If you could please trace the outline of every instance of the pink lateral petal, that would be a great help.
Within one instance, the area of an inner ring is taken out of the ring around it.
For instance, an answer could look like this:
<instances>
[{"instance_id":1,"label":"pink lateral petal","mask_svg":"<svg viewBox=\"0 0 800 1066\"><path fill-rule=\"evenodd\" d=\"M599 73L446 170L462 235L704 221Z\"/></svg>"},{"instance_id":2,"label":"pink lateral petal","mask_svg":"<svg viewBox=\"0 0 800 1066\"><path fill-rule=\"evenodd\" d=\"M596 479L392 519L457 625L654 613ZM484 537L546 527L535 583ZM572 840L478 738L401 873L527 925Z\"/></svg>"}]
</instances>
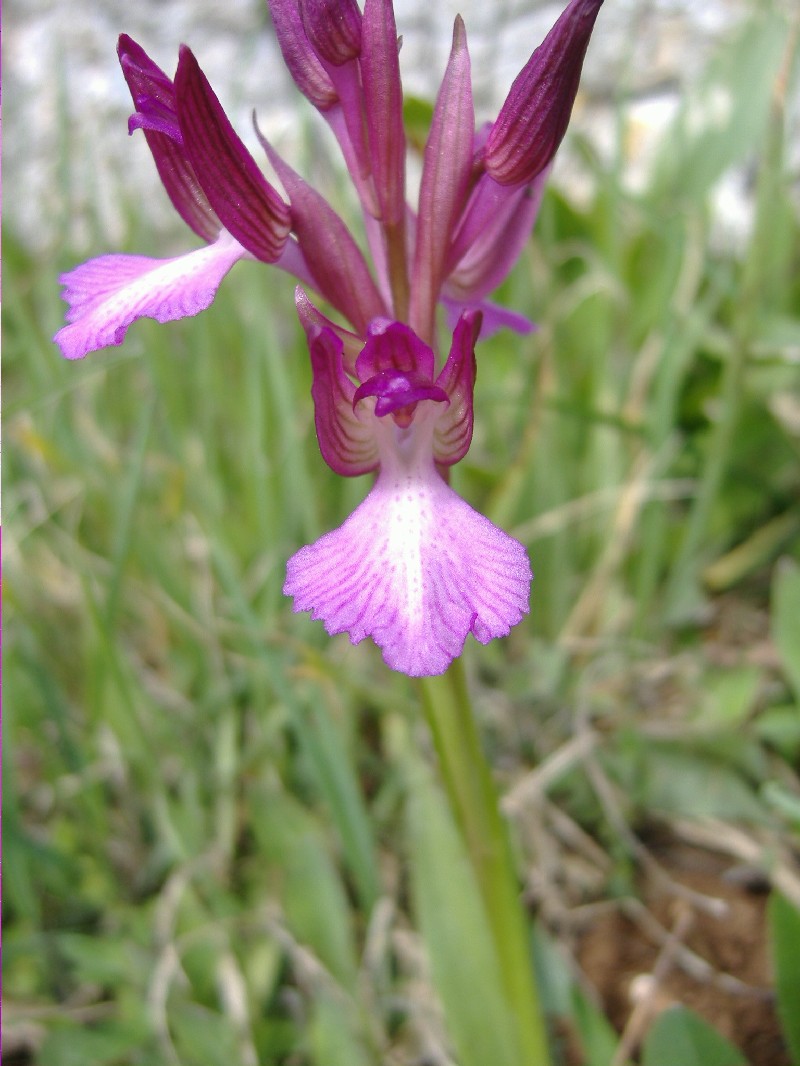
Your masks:
<instances>
[{"instance_id":1,"label":"pink lateral petal","mask_svg":"<svg viewBox=\"0 0 800 1066\"><path fill-rule=\"evenodd\" d=\"M341 476L355 476L372 471L378 466L379 457L373 427L374 415L366 410L362 416L353 410L355 387L344 372L342 342L331 329L314 327L308 338L313 377L312 392L315 414L315 425L321 454L328 465Z\"/></svg>"},{"instance_id":2,"label":"pink lateral petal","mask_svg":"<svg viewBox=\"0 0 800 1066\"><path fill-rule=\"evenodd\" d=\"M467 311L461 316L456 325L449 356L436 381L436 385L444 389L450 402L448 407L442 411L435 423L434 436L434 454L437 461L445 465L452 465L460 460L467 452L471 443L473 428L473 398L476 370L476 362L474 348L481 330L482 316L479 311Z\"/></svg>"},{"instance_id":3,"label":"pink lateral petal","mask_svg":"<svg viewBox=\"0 0 800 1066\"><path fill-rule=\"evenodd\" d=\"M441 674L461 652L470 631L482 643L507 635L528 611L531 571L525 548L475 511L431 470L430 476L408 485L405 471L397 475L382 472L373 490L342 526L296 553L288 562L284 592L294 598L294 612L310 611L313 618L322 620L329 635L347 632L353 645L370 636L381 649L388 667L415 677Z\"/></svg>"},{"instance_id":4,"label":"pink lateral petal","mask_svg":"<svg viewBox=\"0 0 800 1066\"><path fill-rule=\"evenodd\" d=\"M164 322L195 315L210 306L222 279L234 263L248 254L229 234L223 232L216 242L176 258L158 259L135 255L108 255L93 259L62 275L63 297L70 305L66 316L69 323L56 333L54 339L67 359L81 358L91 351L122 343L128 327L140 317L149 317Z\"/></svg>"}]
</instances>

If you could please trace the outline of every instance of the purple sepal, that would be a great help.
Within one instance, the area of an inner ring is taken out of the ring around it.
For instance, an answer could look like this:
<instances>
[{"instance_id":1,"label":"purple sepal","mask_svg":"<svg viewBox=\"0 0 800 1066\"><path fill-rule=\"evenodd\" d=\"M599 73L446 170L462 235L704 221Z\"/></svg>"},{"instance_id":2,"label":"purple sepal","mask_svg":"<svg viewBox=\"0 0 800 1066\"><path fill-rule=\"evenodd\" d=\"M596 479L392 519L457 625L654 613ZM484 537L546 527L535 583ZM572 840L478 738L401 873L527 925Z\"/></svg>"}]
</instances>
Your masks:
<instances>
[{"instance_id":1,"label":"purple sepal","mask_svg":"<svg viewBox=\"0 0 800 1066\"><path fill-rule=\"evenodd\" d=\"M300 12L298 0L267 0L276 35L286 66L299 89L315 107L324 112L337 103L338 96L329 76L315 52L306 34Z\"/></svg>"},{"instance_id":2,"label":"purple sepal","mask_svg":"<svg viewBox=\"0 0 800 1066\"><path fill-rule=\"evenodd\" d=\"M430 338L434 332L436 303L441 289L451 237L465 203L472 166L474 119L469 53L463 21L458 16L455 21L451 54L438 96L425 149L419 197L410 320L417 332Z\"/></svg>"},{"instance_id":3,"label":"purple sepal","mask_svg":"<svg viewBox=\"0 0 800 1066\"><path fill-rule=\"evenodd\" d=\"M366 343L355 364L358 379L363 382L385 371L396 371L414 373L432 382L435 360L434 354L428 345L424 344L406 324L381 318L373 320L370 324Z\"/></svg>"},{"instance_id":4,"label":"purple sepal","mask_svg":"<svg viewBox=\"0 0 800 1066\"><path fill-rule=\"evenodd\" d=\"M515 185L530 181L545 168L552 159L566 131L579 83L584 57L597 16L603 0L572 0L515 80L495 122L486 146L484 159L487 172L502 185Z\"/></svg>"},{"instance_id":5,"label":"purple sepal","mask_svg":"<svg viewBox=\"0 0 800 1066\"><path fill-rule=\"evenodd\" d=\"M312 392L315 414L315 425L321 454L328 465L341 476L355 476L374 470L379 464L379 454L373 430L367 419L363 423L354 409L355 386L344 371L341 340L328 328L314 329L309 339L309 346L313 377Z\"/></svg>"},{"instance_id":6,"label":"purple sepal","mask_svg":"<svg viewBox=\"0 0 800 1066\"><path fill-rule=\"evenodd\" d=\"M357 389L353 398L353 409L366 397L377 397L374 412L377 417L393 414L403 414L402 425L410 424L415 405L423 400L432 400L439 403L449 403L448 394L444 389L419 373L387 369L379 372L370 378Z\"/></svg>"},{"instance_id":7,"label":"purple sepal","mask_svg":"<svg viewBox=\"0 0 800 1066\"><path fill-rule=\"evenodd\" d=\"M339 66L357 57L361 49L361 14L355 0L300 0L300 11L302 22L307 38L321 60L335 66Z\"/></svg>"},{"instance_id":8,"label":"purple sepal","mask_svg":"<svg viewBox=\"0 0 800 1066\"><path fill-rule=\"evenodd\" d=\"M322 196L299 176L278 154L257 129L260 141L291 202L292 226L306 262L310 265L317 290L349 320L357 332L365 334L369 320L386 313L386 308L361 251L343 221Z\"/></svg>"},{"instance_id":9,"label":"purple sepal","mask_svg":"<svg viewBox=\"0 0 800 1066\"><path fill-rule=\"evenodd\" d=\"M388 226L403 227L405 220L405 166L406 144L402 110L402 89L399 65L397 32L391 0L365 0L362 27L362 49L359 64L363 88L364 110L369 139L369 148L374 187L382 222Z\"/></svg>"},{"instance_id":10,"label":"purple sepal","mask_svg":"<svg viewBox=\"0 0 800 1066\"><path fill-rule=\"evenodd\" d=\"M191 51L183 45L175 81L178 114L185 150L206 196L226 229L259 260L271 263L279 258L289 234L291 223L289 208L265 178L233 128Z\"/></svg>"},{"instance_id":11,"label":"purple sepal","mask_svg":"<svg viewBox=\"0 0 800 1066\"><path fill-rule=\"evenodd\" d=\"M476 373L475 344L481 331L482 316L479 311L468 311L462 315L456 324L449 356L436 381L436 385L444 391L449 401L448 407L442 411L435 424L434 433L434 456L437 462L447 466L455 464L467 453L471 442L473 429L473 398Z\"/></svg>"},{"instance_id":12,"label":"purple sepal","mask_svg":"<svg viewBox=\"0 0 800 1066\"><path fill-rule=\"evenodd\" d=\"M93 259L62 275L63 297L70 305L66 317L68 323L56 333L54 339L67 359L81 358L91 351L122 343L128 327L140 317L152 317L161 323L198 314L210 305L222 279L234 263L247 255L246 250L224 231L216 242L179 257L163 260L135 255L108 255Z\"/></svg>"},{"instance_id":13,"label":"purple sepal","mask_svg":"<svg viewBox=\"0 0 800 1066\"><path fill-rule=\"evenodd\" d=\"M388 667L415 677L441 674L461 652L470 631L481 644L505 635L528 613L531 571L524 547L473 509L444 482L429 462L394 465L381 470L373 490L342 526L297 552L288 562L284 593L294 598L294 612L310 611L313 619L322 619L328 634L347 632L353 645L370 636L381 649Z\"/></svg>"},{"instance_id":14,"label":"purple sepal","mask_svg":"<svg viewBox=\"0 0 800 1066\"><path fill-rule=\"evenodd\" d=\"M170 78L151 60L143 49L127 35L121 35L118 42L118 55L123 74L128 85L136 110L129 120L129 132L133 133L138 128L142 129L155 162L160 178L173 205L186 224L203 240L210 242L215 240L221 228L221 224L206 197L184 150L178 121L174 87Z\"/></svg>"}]
</instances>

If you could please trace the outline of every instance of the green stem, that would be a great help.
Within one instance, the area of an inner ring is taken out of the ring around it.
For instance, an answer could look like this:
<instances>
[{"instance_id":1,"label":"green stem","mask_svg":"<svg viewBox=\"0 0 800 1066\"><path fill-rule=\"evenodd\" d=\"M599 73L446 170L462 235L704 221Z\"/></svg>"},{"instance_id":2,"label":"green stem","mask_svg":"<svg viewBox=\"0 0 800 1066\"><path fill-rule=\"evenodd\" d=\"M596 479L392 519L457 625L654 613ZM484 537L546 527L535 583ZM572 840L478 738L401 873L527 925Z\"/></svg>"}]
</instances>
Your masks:
<instances>
[{"instance_id":1,"label":"green stem","mask_svg":"<svg viewBox=\"0 0 800 1066\"><path fill-rule=\"evenodd\" d=\"M530 948L530 933L512 863L507 828L500 814L495 787L481 747L462 664L457 659L443 676L421 679L423 704L434 741L446 790L469 853L492 931L509 1004L516 1022L522 1065L527 1066L550 1066L550 1056L546 1030L535 979Z\"/></svg>"}]
</instances>

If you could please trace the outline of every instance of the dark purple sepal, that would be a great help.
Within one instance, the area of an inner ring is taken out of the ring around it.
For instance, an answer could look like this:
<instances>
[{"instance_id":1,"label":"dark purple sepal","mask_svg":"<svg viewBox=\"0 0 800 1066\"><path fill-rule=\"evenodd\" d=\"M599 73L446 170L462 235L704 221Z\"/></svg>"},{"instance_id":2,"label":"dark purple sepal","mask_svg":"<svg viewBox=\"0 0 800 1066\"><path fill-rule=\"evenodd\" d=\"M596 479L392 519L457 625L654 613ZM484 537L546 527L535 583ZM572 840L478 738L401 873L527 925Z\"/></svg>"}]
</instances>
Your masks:
<instances>
[{"instance_id":1,"label":"dark purple sepal","mask_svg":"<svg viewBox=\"0 0 800 1066\"><path fill-rule=\"evenodd\" d=\"M353 407L355 386L344 371L342 343L330 328L314 329L309 336L309 347L313 376L312 391L315 413L315 425L321 454L328 465L341 476L356 476L376 469L379 464L379 456L373 430L369 423L360 420Z\"/></svg>"},{"instance_id":2,"label":"dark purple sepal","mask_svg":"<svg viewBox=\"0 0 800 1066\"><path fill-rule=\"evenodd\" d=\"M361 49L361 13L355 0L300 0L299 5L303 28L310 43L321 60L335 66L339 66L357 57Z\"/></svg>"},{"instance_id":3,"label":"dark purple sepal","mask_svg":"<svg viewBox=\"0 0 800 1066\"><path fill-rule=\"evenodd\" d=\"M337 103L338 97L330 78L314 50L304 28L298 0L267 0L277 40L287 67L298 88L315 107L324 112Z\"/></svg>"},{"instance_id":4,"label":"dark purple sepal","mask_svg":"<svg viewBox=\"0 0 800 1066\"><path fill-rule=\"evenodd\" d=\"M359 63L363 88L365 114L368 134L372 176L382 223L389 226L402 226L405 221L405 166L406 144L402 111L402 89L399 65L397 32L391 0L365 0L362 27L362 48Z\"/></svg>"},{"instance_id":5,"label":"dark purple sepal","mask_svg":"<svg viewBox=\"0 0 800 1066\"><path fill-rule=\"evenodd\" d=\"M300 177L279 155L257 129L262 145L291 202L292 227L304 256L311 269L317 290L363 335L370 320L385 313L385 306L362 253L345 223L321 195Z\"/></svg>"},{"instance_id":6,"label":"dark purple sepal","mask_svg":"<svg viewBox=\"0 0 800 1066\"><path fill-rule=\"evenodd\" d=\"M450 402L437 421L434 432L434 457L437 462L447 466L455 464L467 453L472 439L474 415L473 408L473 398L476 373L475 345L481 331L482 317L480 311L468 311L462 314L455 328L450 352L447 360L436 380L436 386L443 390Z\"/></svg>"},{"instance_id":7,"label":"dark purple sepal","mask_svg":"<svg viewBox=\"0 0 800 1066\"><path fill-rule=\"evenodd\" d=\"M372 396L376 397L375 416L382 417L389 414L401 413L408 409L409 416L418 402L428 399L443 403L449 403L447 392L441 387L419 373L387 369L379 372L367 380L356 390L353 400L353 409L364 399Z\"/></svg>"},{"instance_id":8,"label":"dark purple sepal","mask_svg":"<svg viewBox=\"0 0 800 1066\"><path fill-rule=\"evenodd\" d=\"M122 71L129 88L136 110L129 120L129 132L133 133L138 127L143 130L163 185L173 205L186 224L205 242L214 242L222 227L220 221L204 194L182 144L182 137L178 123L174 86L171 80L147 55L141 47L127 35L121 35L118 42L118 54Z\"/></svg>"},{"instance_id":9,"label":"dark purple sepal","mask_svg":"<svg viewBox=\"0 0 800 1066\"><path fill-rule=\"evenodd\" d=\"M183 45L175 81L178 114L185 150L206 196L225 228L255 257L265 262L275 262L279 257L289 235L291 220L289 208L265 178L233 128L191 51Z\"/></svg>"},{"instance_id":10,"label":"dark purple sepal","mask_svg":"<svg viewBox=\"0 0 800 1066\"><path fill-rule=\"evenodd\" d=\"M488 173L501 184L514 185L531 181L552 159L566 131L579 84L584 57L599 10L604 0L572 0L515 80L495 122L485 149L485 166Z\"/></svg>"},{"instance_id":11,"label":"dark purple sepal","mask_svg":"<svg viewBox=\"0 0 800 1066\"><path fill-rule=\"evenodd\" d=\"M432 382L435 363L434 353L406 324L382 318L372 321L369 326L366 343L356 362L356 373L360 382L365 382L374 376L385 371L400 372L417 374Z\"/></svg>"},{"instance_id":12,"label":"dark purple sepal","mask_svg":"<svg viewBox=\"0 0 800 1066\"><path fill-rule=\"evenodd\" d=\"M443 281L450 239L465 203L472 167L474 131L474 114L469 53L463 21L458 16L455 21L451 54L438 96L424 153L417 221L410 319L412 325L422 336L433 336L436 306Z\"/></svg>"}]
</instances>

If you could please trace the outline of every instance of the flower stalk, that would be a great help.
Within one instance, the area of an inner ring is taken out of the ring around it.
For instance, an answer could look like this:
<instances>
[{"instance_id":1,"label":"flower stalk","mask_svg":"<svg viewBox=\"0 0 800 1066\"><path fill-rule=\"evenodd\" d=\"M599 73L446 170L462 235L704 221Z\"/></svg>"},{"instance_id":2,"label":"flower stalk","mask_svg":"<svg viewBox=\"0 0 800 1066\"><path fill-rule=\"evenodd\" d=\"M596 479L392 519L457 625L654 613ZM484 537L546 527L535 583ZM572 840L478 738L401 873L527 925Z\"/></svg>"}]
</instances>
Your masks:
<instances>
[{"instance_id":1,"label":"flower stalk","mask_svg":"<svg viewBox=\"0 0 800 1066\"><path fill-rule=\"evenodd\" d=\"M497 794L489 766L484 756L473 712L462 660L458 659L440 676L421 678L419 683L425 716L431 732L448 798L472 863L494 941L510 1012L516 1023L520 1062L526 1066L550 1066L551 1059L547 1033L533 966L528 923L522 905L513 865L507 828L499 809Z\"/></svg>"}]
</instances>

